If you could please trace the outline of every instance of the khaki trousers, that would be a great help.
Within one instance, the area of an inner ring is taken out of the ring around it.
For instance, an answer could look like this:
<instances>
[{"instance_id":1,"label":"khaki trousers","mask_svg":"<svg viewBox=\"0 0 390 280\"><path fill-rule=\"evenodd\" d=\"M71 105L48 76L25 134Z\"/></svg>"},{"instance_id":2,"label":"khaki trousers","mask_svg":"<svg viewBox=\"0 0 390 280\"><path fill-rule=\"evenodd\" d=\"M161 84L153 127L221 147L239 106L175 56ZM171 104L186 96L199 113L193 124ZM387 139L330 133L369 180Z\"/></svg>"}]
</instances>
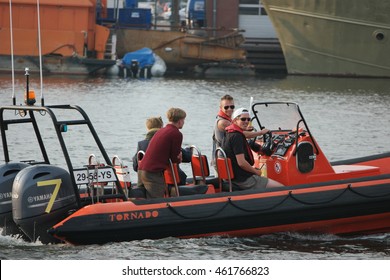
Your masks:
<instances>
[{"instance_id":1,"label":"khaki trousers","mask_svg":"<svg viewBox=\"0 0 390 280\"><path fill-rule=\"evenodd\" d=\"M138 170L138 181L137 186L141 188L143 188L142 187L146 189L146 198L159 198L164 197L165 187L165 182L163 172L150 172L142 170Z\"/></svg>"}]
</instances>

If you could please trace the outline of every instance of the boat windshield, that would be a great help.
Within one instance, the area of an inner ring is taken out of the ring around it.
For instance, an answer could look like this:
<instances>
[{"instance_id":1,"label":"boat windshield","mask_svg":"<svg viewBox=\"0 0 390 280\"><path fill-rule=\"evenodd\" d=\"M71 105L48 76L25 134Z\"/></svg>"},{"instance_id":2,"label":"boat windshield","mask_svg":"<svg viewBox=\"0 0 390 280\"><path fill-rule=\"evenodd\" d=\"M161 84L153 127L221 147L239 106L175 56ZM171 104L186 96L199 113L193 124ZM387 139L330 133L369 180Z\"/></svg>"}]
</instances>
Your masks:
<instances>
[{"instance_id":1,"label":"boat windshield","mask_svg":"<svg viewBox=\"0 0 390 280\"><path fill-rule=\"evenodd\" d=\"M262 127L269 129L272 131L292 131L301 128L307 130L303 117L300 111L299 107L296 103L284 102L269 102L267 103L254 103L252 106L252 116L254 119L252 123L255 128L258 129Z\"/></svg>"}]
</instances>

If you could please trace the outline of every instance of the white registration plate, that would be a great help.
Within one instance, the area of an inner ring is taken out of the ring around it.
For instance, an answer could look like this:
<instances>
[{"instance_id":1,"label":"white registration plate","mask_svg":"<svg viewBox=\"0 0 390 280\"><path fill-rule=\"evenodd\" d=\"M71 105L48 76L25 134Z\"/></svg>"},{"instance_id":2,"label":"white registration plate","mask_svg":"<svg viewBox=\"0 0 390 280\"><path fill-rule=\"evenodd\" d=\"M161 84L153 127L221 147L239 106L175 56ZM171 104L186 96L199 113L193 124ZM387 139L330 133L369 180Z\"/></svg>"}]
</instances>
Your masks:
<instances>
[{"instance_id":1,"label":"white registration plate","mask_svg":"<svg viewBox=\"0 0 390 280\"><path fill-rule=\"evenodd\" d=\"M73 172L75 179L77 185L83 184L87 184L92 182L96 183L98 182L102 183L111 182L115 182L116 180L116 176L115 176L113 168L109 167L100 167L96 169L75 169Z\"/></svg>"}]
</instances>

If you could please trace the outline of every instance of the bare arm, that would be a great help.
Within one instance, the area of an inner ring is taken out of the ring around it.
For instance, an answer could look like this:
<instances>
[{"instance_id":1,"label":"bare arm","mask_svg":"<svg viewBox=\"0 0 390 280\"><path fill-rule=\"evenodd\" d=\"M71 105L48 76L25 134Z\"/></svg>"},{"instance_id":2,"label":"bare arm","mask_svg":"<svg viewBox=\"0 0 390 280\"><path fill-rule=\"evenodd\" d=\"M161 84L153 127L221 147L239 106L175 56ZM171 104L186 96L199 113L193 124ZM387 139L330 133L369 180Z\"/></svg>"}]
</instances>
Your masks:
<instances>
[{"instance_id":1,"label":"bare arm","mask_svg":"<svg viewBox=\"0 0 390 280\"><path fill-rule=\"evenodd\" d=\"M225 131L225 128L231 124L231 122L227 120L223 119L221 119L220 121L219 119L217 126L220 131Z\"/></svg>"},{"instance_id":2,"label":"bare arm","mask_svg":"<svg viewBox=\"0 0 390 280\"><path fill-rule=\"evenodd\" d=\"M261 136L265 134L270 130L267 129L263 129L259 131L245 131L243 132L246 138L253 138L259 136Z\"/></svg>"},{"instance_id":3,"label":"bare arm","mask_svg":"<svg viewBox=\"0 0 390 280\"><path fill-rule=\"evenodd\" d=\"M236 156L237 162L240 167L241 168L246 171L254 174L259 175L258 170L251 166L246 160L244 154L237 154Z\"/></svg>"}]
</instances>

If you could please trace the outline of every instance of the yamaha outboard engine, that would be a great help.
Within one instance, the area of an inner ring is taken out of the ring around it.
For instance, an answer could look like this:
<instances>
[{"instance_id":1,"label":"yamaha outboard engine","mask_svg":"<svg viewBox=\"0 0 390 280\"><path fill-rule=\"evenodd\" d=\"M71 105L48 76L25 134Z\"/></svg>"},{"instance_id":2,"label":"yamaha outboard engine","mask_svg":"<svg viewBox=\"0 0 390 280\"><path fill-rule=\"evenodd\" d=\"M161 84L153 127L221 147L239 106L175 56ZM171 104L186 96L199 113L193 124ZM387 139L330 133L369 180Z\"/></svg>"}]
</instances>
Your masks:
<instances>
[{"instance_id":1,"label":"yamaha outboard engine","mask_svg":"<svg viewBox=\"0 0 390 280\"><path fill-rule=\"evenodd\" d=\"M14 222L12 216L12 188L14 180L17 174L23 169L30 165L23 163L7 163L0 166L0 225L3 229L2 231L2 235L18 235L22 233L18 228Z\"/></svg>"},{"instance_id":2,"label":"yamaha outboard engine","mask_svg":"<svg viewBox=\"0 0 390 280\"><path fill-rule=\"evenodd\" d=\"M69 211L77 208L76 198L69 173L66 170L56 166L48 165L34 165L26 168L19 172L16 177L13 185L12 194L12 200L13 218L15 222L28 237L33 242L39 239L43 244L59 242L59 241L47 233L48 229L69 215Z\"/></svg>"}]
</instances>

